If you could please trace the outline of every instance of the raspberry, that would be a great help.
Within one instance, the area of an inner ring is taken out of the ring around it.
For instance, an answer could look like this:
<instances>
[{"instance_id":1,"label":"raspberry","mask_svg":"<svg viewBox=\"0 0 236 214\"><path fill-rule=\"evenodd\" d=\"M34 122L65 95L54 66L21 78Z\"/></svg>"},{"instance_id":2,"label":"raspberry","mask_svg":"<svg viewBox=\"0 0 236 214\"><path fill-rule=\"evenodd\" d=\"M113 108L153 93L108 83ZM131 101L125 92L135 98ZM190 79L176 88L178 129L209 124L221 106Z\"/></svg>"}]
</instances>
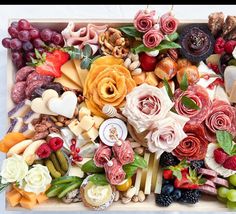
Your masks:
<instances>
[{"instance_id":1,"label":"raspberry","mask_svg":"<svg viewBox=\"0 0 236 214\"><path fill-rule=\"evenodd\" d=\"M225 40L221 37L219 37L218 39L217 37L214 48L214 52L217 54L222 54L224 51Z\"/></svg>"},{"instance_id":2,"label":"raspberry","mask_svg":"<svg viewBox=\"0 0 236 214\"><path fill-rule=\"evenodd\" d=\"M236 45L236 41L232 40L228 41L227 41L224 46L224 48L225 52L231 54L233 52L234 48Z\"/></svg>"},{"instance_id":3,"label":"raspberry","mask_svg":"<svg viewBox=\"0 0 236 214\"><path fill-rule=\"evenodd\" d=\"M46 143L44 143L41 145L40 146L36 151L36 153L39 157L40 158L44 159L42 158L48 158L50 156L51 152L51 150L48 144Z\"/></svg>"},{"instance_id":4,"label":"raspberry","mask_svg":"<svg viewBox=\"0 0 236 214\"><path fill-rule=\"evenodd\" d=\"M226 160L228 156L224 151L223 149L219 148L217 149L215 149L214 152L214 157L215 161L219 164L223 164Z\"/></svg>"},{"instance_id":5,"label":"raspberry","mask_svg":"<svg viewBox=\"0 0 236 214\"><path fill-rule=\"evenodd\" d=\"M63 140L59 137L54 137L50 139L48 143L50 147L53 151L56 151L62 148L63 146Z\"/></svg>"},{"instance_id":6,"label":"raspberry","mask_svg":"<svg viewBox=\"0 0 236 214\"><path fill-rule=\"evenodd\" d=\"M224 161L223 167L227 169L236 170L236 155L230 157L228 157L225 162Z\"/></svg>"}]
</instances>

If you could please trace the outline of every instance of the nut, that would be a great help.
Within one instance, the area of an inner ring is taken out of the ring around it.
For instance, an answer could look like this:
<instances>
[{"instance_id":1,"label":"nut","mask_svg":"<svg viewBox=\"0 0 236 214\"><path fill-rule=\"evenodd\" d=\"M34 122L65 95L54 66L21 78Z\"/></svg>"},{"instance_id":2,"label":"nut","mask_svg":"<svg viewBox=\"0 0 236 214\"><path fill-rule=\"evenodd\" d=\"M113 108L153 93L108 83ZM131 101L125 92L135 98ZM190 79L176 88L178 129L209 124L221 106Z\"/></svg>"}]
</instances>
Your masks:
<instances>
[{"instance_id":1,"label":"nut","mask_svg":"<svg viewBox=\"0 0 236 214\"><path fill-rule=\"evenodd\" d=\"M137 68L133 70L131 74L134 75L138 75L142 73L142 69L141 68Z\"/></svg>"},{"instance_id":2,"label":"nut","mask_svg":"<svg viewBox=\"0 0 236 214\"><path fill-rule=\"evenodd\" d=\"M65 117L60 115L57 117L58 122L64 123L63 122L65 121Z\"/></svg>"},{"instance_id":3,"label":"nut","mask_svg":"<svg viewBox=\"0 0 236 214\"><path fill-rule=\"evenodd\" d=\"M145 199L145 195L143 191L141 189L138 194L138 198L139 202L143 202Z\"/></svg>"},{"instance_id":4,"label":"nut","mask_svg":"<svg viewBox=\"0 0 236 214\"><path fill-rule=\"evenodd\" d=\"M140 66L140 62L138 61L134 61L130 64L129 68L132 72L133 71Z\"/></svg>"},{"instance_id":5,"label":"nut","mask_svg":"<svg viewBox=\"0 0 236 214\"><path fill-rule=\"evenodd\" d=\"M140 55L136 54L131 53L131 60L134 61L139 61L139 56Z\"/></svg>"},{"instance_id":6,"label":"nut","mask_svg":"<svg viewBox=\"0 0 236 214\"><path fill-rule=\"evenodd\" d=\"M108 49L112 51L114 48L105 38L104 44Z\"/></svg>"},{"instance_id":7,"label":"nut","mask_svg":"<svg viewBox=\"0 0 236 214\"><path fill-rule=\"evenodd\" d=\"M138 154L139 155L145 154L144 153L144 147L136 147L138 148L134 148L134 152Z\"/></svg>"},{"instance_id":8,"label":"nut","mask_svg":"<svg viewBox=\"0 0 236 214\"><path fill-rule=\"evenodd\" d=\"M140 143L133 141L130 142L132 148L136 148L140 147Z\"/></svg>"},{"instance_id":9,"label":"nut","mask_svg":"<svg viewBox=\"0 0 236 214\"><path fill-rule=\"evenodd\" d=\"M120 198L120 193L121 192L117 191L116 190L114 200L115 202L119 200Z\"/></svg>"},{"instance_id":10,"label":"nut","mask_svg":"<svg viewBox=\"0 0 236 214\"><path fill-rule=\"evenodd\" d=\"M122 196L122 200L121 198L123 204L126 204L130 202L131 200L131 198L123 197Z\"/></svg>"},{"instance_id":11,"label":"nut","mask_svg":"<svg viewBox=\"0 0 236 214\"><path fill-rule=\"evenodd\" d=\"M69 119L64 122L65 126L68 126L71 122L71 120Z\"/></svg>"},{"instance_id":12,"label":"nut","mask_svg":"<svg viewBox=\"0 0 236 214\"><path fill-rule=\"evenodd\" d=\"M130 187L125 194L125 197L130 198L130 199L135 195L136 191L136 187Z\"/></svg>"},{"instance_id":13,"label":"nut","mask_svg":"<svg viewBox=\"0 0 236 214\"><path fill-rule=\"evenodd\" d=\"M53 122L57 122L57 118L53 116L49 116L50 118Z\"/></svg>"},{"instance_id":14,"label":"nut","mask_svg":"<svg viewBox=\"0 0 236 214\"><path fill-rule=\"evenodd\" d=\"M131 60L132 59L128 58L124 61L124 66L128 68L131 64Z\"/></svg>"},{"instance_id":15,"label":"nut","mask_svg":"<svg viewBox=\"0 0 236 214\"><path fill-rule=\"evenodd\" d=\"M139 201L138 197L139 196L135 195L132 197L132 201L136 203L137 202Z\"/></svg>"},{"instance_id":16,"label":"nut","mask_svg":"<svg viewBox=\"0 0 236 214\"><path fill-rule=\"evenodd\" d=\"M124 46L125 44L125 39L123 37L119 37L121 38L116 39L115 44L115 46Z\"/></svg>"},{"instance_id":17,"label":"nut","mask_svg":"<svg viewBox=\"0 0 236 214\"><path fill-rule=\"evenodd\" d=\"M60 122L56 122L55 125L59 127L63 127L64 125L64 124Z\"/></svg>"}]
</instances>

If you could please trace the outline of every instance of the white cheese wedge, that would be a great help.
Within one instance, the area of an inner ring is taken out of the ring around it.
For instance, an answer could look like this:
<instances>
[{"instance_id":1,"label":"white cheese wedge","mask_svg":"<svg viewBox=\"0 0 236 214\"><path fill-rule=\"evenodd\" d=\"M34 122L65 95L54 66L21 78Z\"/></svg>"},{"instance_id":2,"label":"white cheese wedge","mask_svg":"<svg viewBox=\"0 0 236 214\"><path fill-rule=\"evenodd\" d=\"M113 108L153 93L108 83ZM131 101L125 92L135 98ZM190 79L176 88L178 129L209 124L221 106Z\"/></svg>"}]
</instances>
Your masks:
<instances>
[{"instance_id":1,"label":"white cheese wedge","mask_svg":"<svg viewBox=\"0 0 236 214\"><path fill-rule=\"evenodd\" d=\"M82 106L79 111L79 121L81 121L84 116L90 116L91 114L91 110L84 106Z\"/></svg>"},{"instance_id":2,"label":"white cheese wedge","mask_svg":"<svg viewBox=\"0 0 236 214\"><path fill-rule=\"evenodd\" d=\"M82 155L83 159L84 157L87 158L92 158L94 155L96 149L98 148L99 144L91 142L89 143L87 143L87 144L80 148L80 153L79 153L81 157Z\"/></svg>"},{"instance_id":3,"label":"white cheese wedge","mask_svg":"<svg viewBox=\"0 0 236 214\"><path fill-rule=\"evenodd\" d=\"M236 79L236 66L230 65L232 66L228 66L225 68L224 75L224 79L225 87L227 94L230 94L232 89L233 84Z\"/></svg>"},{"instance_id":4,"label":"white cheese wedge","mask_svg":"<svg viewBox=\"0 0 236 214\"><path fill-rule=\"evenodd\" d=\"M134 184L136 191L135 195L138 195L140 189L142 174L142 169L140 168L139 167L136 173L135 184Z\"/></svg>"},{"instance_id":5,"label":"white cheese wedge","mask_svg":"<svg viewBox=\"0 0 236 214\"><path fill-rule=\"evenodd\" d=\"M145 183L147 176L148 168L146 168L142 170L142 174L141 183L140 190L143 190L144 192L146 181ZM149 166L150 153L149 152L145 152L144 157L144 159L147 163Z\"/></svg>"},{"instance_id":6,"label":"white cheese wedge","mask_svg":"<svg viewBox=\"0 0 236 214\"><path fill-rule=\"evenodd\" d=\"M80 134L77 138L77 141L76 146L80 148L89 142L91 142L90 138L88 139L83 138L82 134L81 136Z\"/></svg>"},{"instance_id":7,"label":"white cheese wedge","mask_svg":"<svg viewBox=\"0 0 236 214\"><path fill-rule=\"evenodd\" d=\"M83 128L81 128L80 123L77 119L73 119L69 124L68 126L71 131L72 131L74 135L78 136L83 132Z\"/></svg>"},{"instance_id":8,"label":"white cheese wedge","mask_svg":"<svg viewBox=\"0 0 236 214\"><path fill-rule=\"evenodd\" d=\"M162 184L163 176L163 171L160 167L157 173L157 177L155 187L154 193L159 194L161 193Z\"/></svg>"},{"instance_id":9,"label":"white cheese wedge","mask_svg":"<svg viewBox=\"0 0 236 214\"><path fill-rule=\"evenodd\" d=\"M70 176L76 176L82 178L84 177L84 173L81 169L80 167L76 166L70 166L68 174Z\"/></svg>"},{"instance_id":10,"label":"white cheese wedge","mask_svg":"<svg viewBox=\"0 0 236 214\"><path fill-rule=\"evenodd\" d=\"M82 87L84 87L86 78L88 74L88 70L86 69L81 69L80 65L81 61L82 60L77 59L73 59L74 64L77 71L77 73L80 79Z\"/></svg>"},{"instance_id":11,"label":"white cheese wedge","mask_svg":"<svg viewBox=\"0 0 236 214\"><path fill-rule=\"evenodd\" d=\"M93 117L85 115L81 120L80 122L80 126L83 130L88 131L90 129L91 129L95 122L93 118Z\"/></svg>"},{"instance_id":12,"label":"white cheese wedge","mask_svg":"<svg viewBox=\"0 0 236 214\"><path fill-rule=\"evenodd\" d=\"M94 123L94 127L97 129L99 129L100 126L104 120L102 117L97 116L93 116Z\"/></svg>"},{"instance_id":13,"label":"white cheese wedge","mask_svg":"<svg viewBox=\"0 0 236 214\"><path fill-rule=\"evenodd\" d=\"M69 150L70 150L71 141L74 137L75 138L73 133L72 133L68 127L63 127L65 128L61 128L61 135L63 138L64 142L63 147L64 147Z\"/></svg>"},{"instance_id":14,"label":"white cheese wedge","mask_svg":"<svg viewBox=\"0 0 236 214\"><path fill-rule=\"evenodd\" d=\"M218 86L215 87L215 90L214 99L217 99L222 100L230 104L228 95L226 93L223 87L222 87L218 85Z\"/></svg>"},{"instance_id":15,"label":"white cheese wedge","mask_svg":"<svg viewBox=\"0 0 236 214\"><path fill-rule=\"evenodd\" d=\"M151 154L150 155L148 167L146 178L145 183L144 194L150 194L151 192L152 177L154 168L153 166L154 164L154 155L153 153Z\"/></svg>"},{"instance_id":16,"label":"white cheese wedge","mask_svg":"<svg viewBox=\"0 0 236 214\"><path fill-rule=\"evenodd\" d=\"M85 140L89 140L89 138L92 142L93 141L97 138L99 134L98 130L94 127L93 127L86 132L82 133L82 135Z\"/></svg>"},{"instance_id":17,"label":"white cheese wedge","mask_svg":"<svg viewBox=\"0 0 236 214\"><path fill-rule=\"evenodd\" d=\"M78 85L76 84L67 77L66 76L62 74L62 76L58 78L55 78L54 81L55 82L61 83L62 85L71 89L75 89L83 91L82 90L82 88Z\"/></svg>"}]
</instances>

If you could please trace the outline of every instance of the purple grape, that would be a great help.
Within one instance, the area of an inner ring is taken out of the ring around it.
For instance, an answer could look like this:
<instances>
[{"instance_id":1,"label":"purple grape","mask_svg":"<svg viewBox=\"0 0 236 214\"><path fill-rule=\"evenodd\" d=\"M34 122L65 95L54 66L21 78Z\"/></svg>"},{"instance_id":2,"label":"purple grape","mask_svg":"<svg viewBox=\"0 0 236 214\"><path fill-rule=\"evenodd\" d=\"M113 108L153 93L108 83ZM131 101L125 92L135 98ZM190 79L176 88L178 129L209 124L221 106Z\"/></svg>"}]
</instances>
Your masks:
<instances>
[{"instance_id":1,"label":"purple grape","mask_svg":"<svg viewBox=\"0 0 236 214\"><path fill-rule=\"evenodd\" d=\"M12 53L12 61L16 66L18 69L22 67L24 64L23 56L21 52L15 51Z\"/></svg>"},{"instance_id":2,"label":"purple grape","mask_svg":"<svg viewBox=\"0 0 236 214\"><path fill-rule=\"evenodd\" d=\"M20 19L18 22L18 28L21 30L29 30L31 27L30 23L25 19Z\"/></svg>"},{"instance_id":3,"label":"purple grape","mask_svg":"<svg viewBox=\"0 0 236 214\"><path fill-rule=\"evenodd\" d=\"M18 34L18 38L22 41L25 42L30 40L31 38L30 39L30 35L29 31L25 30L21 30Z\"/></svg>"},{"instance_id":4,"label":"purple grape","mask_svg":"<svg viewBox=\"0 0 236 214\"><path fill-rule=\"evenodd\" d=\"M33 44L36 49L37 47L37 49L45 46L45 43L39 38L37 38L33 40Z\"/></svg>"},{"instance_id":5,"label":"purple grape","mask_svg":"<svg viewBox=\"0 0 236 214\"><path fill-rule=\"evenodd\" d=\"M19 22L15 21L11 23L11 27L18 28L18 23Z\"/></svg>"},{"instance_id":6,"label":"purple grape","mask_svg":"<svg viewBox=\"0 0 236 214\"><path fill-rule=\"evenodd\" d=\"M11 48L10 47L11 38L4 38L2 41L2 43L3 47L7 48Z\"/></svg>"},{"instance_id":7,"label":"purple grape","mask_svg":"<svg viewBox=\"0 0 236 214\"><path fill-rule=\"evenodd\" d=\"M59 45L63 44L63 39L62 35L58 33L54 33L52 37L52 42L57 45Z\"/></svg>"},{"instance_id":8,"label":"purple grape","mask_svg":"<svg viewBox=\"0 0 236 214\"><path fill-rule=\"evenodd\" d=\"M40 37L40 34L38 29L34 28L35 29L32 29L28 32L30 32L31 39L35 39Z\"/></svg>"},{"instance_id":9,"label":"purple grape","mask_svg":"<svg viewBox=\"0 0 236 214\"><path fill-rule=\"evenodd\" d=\"M31 56L32 58L36 58L36 57L34 52L28 52L26 55L26 60L27 62L31 62Z\"/></svg>"},{"instance_id":10,"label":"purple grape","mask_svg":"<svg viewBox=\"0 0 236 214\"><path fill-rule=\"evenodd\" d=\"M18 36L18 31L16 27L14 27L10 26L8 29L8 33L10 34L12 38L17 38Z\"/></svg>"},{"instance_id":11,"label":"purple grape","mask_svg":"<svg viewBox=\"0 0 236 214\"><path fill-rule=\"evenodd\" d=\"M53 32L48 28L43 29L40 33L40 36L42 40L46 42L50 42L52 37Z\"/></svg>"},{"instance_id":12,"label":"purple grape","mask_svg":"<svg viewBox=\"0 0 236 214\"><path fill-rule=\"evenodd\" d=\"M34 48L32 43L29 41L27 41L23 43L23 47L22 45L24 51L28 52L32 50L34 49L32 48Z\"/></svg>"},{"instance_id":13,"label":"purple grape","mask_svg":"<svg viewBox=\"0 0 236 214\"><path fill-rule=\"evenodd\" d=\"M22 47L22 43L19 39L15 38L11 40L10 44L10 48L13 50L20 50Z\"/></svg>"}]
</instances>

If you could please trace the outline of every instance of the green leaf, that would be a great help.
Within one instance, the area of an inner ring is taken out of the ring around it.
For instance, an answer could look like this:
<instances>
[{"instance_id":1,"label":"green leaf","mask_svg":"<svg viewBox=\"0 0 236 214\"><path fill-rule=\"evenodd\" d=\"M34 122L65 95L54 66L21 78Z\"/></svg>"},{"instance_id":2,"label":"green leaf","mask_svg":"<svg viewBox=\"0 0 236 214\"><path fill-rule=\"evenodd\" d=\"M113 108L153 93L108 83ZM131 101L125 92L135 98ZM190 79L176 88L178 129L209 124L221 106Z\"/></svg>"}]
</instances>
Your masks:
<instances>
[{"instance_id":1,"label":"green leaf","mask_svg":"<svg viewBox=\"0 0 236 214\"><path fill-rule=\"evenodd\" d=\"M176 32L167 36L170 41L174 41L178 39L179 38L179 34Z\"/></svg>"},{"instance_id":2,"label":"green leaf","mask_svg":"<svg viewBox=\"0 0 236 214\"><path fill-rule=\"evenodd\" d=\"M92 54L92 49L90 45L88 44L86 44L83 49L83 55L86 57L90 57Z\"/></svg>"},{"instance_id":3,"label":"green leaf","mask_svg":"<svg viewBox=\"0 0 236 214\"><path fill-rule=\"evenodd\" d=\"M123 166L123 170L124 170L126 174L126 178L129 178L133 176L136 172L138 168L138 167L131 164L128 164Z\"/></svg>"},{"instance_id":4,"label":"green leaf","mask_svg":"<svg viewBox=\"0 0 236 214\"><path fill-rule=\"evenodd\" d=\"M142 33L136 30L137 29L133 26L124 26L118 29L120 30L127 35L133 37L141 37L142 35Z\"/></svg>"},{"instance_id":5,"label":"green leaf","mask_svg":"<svg viewBox=\"0 0 236 214\"><path fill-rule=\"evenodd\" d=\"M97 59L102 56L100 55L96 55L98 56L93 57L91 61L91 64Z\"/></svg>"},{"instance_id":6,"label":"green leaf","mask_svg":"<svg viewBox=\"0 0 236 214\"><path fill-rule=\"evenodd\" d=\"M171 111L177 114L178 114L174 106L169 110Z\"/></svg>"},{"instance_id":7,"label":"green leaf","mask_svg":"<svg viewBox=\"0 0 236 214\"><path fill-rule=\"evenodd\" d=\"M163 82L169 97L172 101L173 98L173 93L167 80L166 79L165 77L163 81Z\"/></svg>"},{"instance_id":8,"label":"green leaf","mask_svg":"<svg viewBox=\"0 0 236 214\"><path fill-rule=\"evenodd\" d=\"M83 58L80 65L81 69L89 69L90 65L91 65L91 61L92 61L90 58L86 57L84 58Z\"/></svg>"},{"instance_id":9,"label":"green leaf","mask_svg":"<svg viewBox=\"0 0 236 214\"><path fill-rule=\"evenodd\" d=\"M109 183L106 178L105 174L95 174L93 175L89 178L89 182L90 181L94 184L100 186L108 185Z\"/></svg>"},{"instance_id":10,"label":"green leaf","mask_svg":"<svg viewBox=\"0 0 236 214\"><path fill-rule=\"evenodd\" d=\"M234 144L231 151L231 155L236 155L236 144Z\"/></svg>"},{"instance_id":11,"label":"green leaf","mask_svg":"<svg viewBox=\"0 0 236 214\"><path fill-rule=\"evenodd\" d=\"M96 166L93 160L94 159L92 159L88 161L82 165L81 170L85 172L86 173L102 173L104 172L104 168L98 167Z\"/></svg>"},{"instance_id":12,"label":"green leaf","mask_svg":"<svg viewBox=\"0 0 236 214\"><path fill-rule=\"evenodd\" d=\"M181 99L182 104L186 107L190 109L200 110L198 109L200 109L198 105L191 99L186 96L183 96Z\"/></svg>"},{"instance_id":13,"label":"green leaf","mask_svg":"<svg viewBox=\"0 0 236 214\"><path fill-rule=\"evenodd\" d=\"M171 41L163 40L157 47L153 48L149 48L147 47L143 44L140 45L134 48L132 48L132 53L133 51L136 55L137 54L141 52L149 52L157 50L161 51L162 50L166 49L181 48L181 46L180 45L176 43Z\"/></svg>"},{"instance_id":14,"label":"green leaf","mask_svg":"<svg viewBox=\"0 0 236 214\"><path fill-rule=\"evenodd\" d=\"M173 175L179 180L183 179L182 178L182 174L180 170L173 170Z\"/></svg>"},{"instance_id":15,"label":"green leaf","mask_svg":"<svg viewBox=\"0 0 236 214\"><path fill-rule=\"evenodd\" d=\"M200 178L198 181L199 186L200 185L204 185L206 183L207 179L205 178Z\"/></svg>"},{"instance_id":16,"label":"green leaf","mask_svg":"<svg viewBox=\"0 0 236 214\"><path fill-rule=\"evenodd\" d=\"M37 59L42 59L42 57L38 50L36 48L35 50L35 54Z\"/></svg>"},{"instance_id":17,"label":"green leaf","mask_svg":"<svg viewBox=\"0 0 236 214\"><path fill-rule=\"evenodd\" d=\"M4 184L0 183L0 193L4 191L10 184L11 183L8 183ZM0 176L0 182L2 180L2 176Z\"/></svg>"},{"instance_id":18,"label":"green leaf","mask_svg":"<svg viewBox=\"0 0 236 214\"><path fill-rule=\"evenodd\" d=\"M232 136L229 132L225 131L217 131L216 134L217 141L219 145L227 154L231 155L232 149L234 149L232 141L233 137Z\"/></svg>"},{"instance_id":19,"label":"green leaf","mask_svg":"<svg viewBox=\"0 0 236 214\"><path fill-rule=\"evenodd\" d=\"M184 74L180 83L180 88L182 91L186 91L188 87L188 83L187 74L185 71Z\"/></svg>"}]
</instances>

